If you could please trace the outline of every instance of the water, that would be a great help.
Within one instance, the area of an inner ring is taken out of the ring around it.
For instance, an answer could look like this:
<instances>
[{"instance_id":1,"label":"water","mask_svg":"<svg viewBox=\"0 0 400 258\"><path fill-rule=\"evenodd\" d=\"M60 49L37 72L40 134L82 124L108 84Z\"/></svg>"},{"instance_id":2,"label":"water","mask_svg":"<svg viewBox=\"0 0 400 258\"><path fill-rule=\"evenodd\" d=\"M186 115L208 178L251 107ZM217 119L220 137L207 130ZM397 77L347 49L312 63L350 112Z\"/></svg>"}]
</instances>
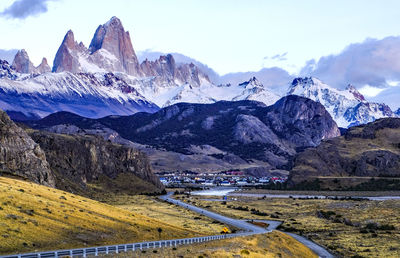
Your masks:
<instances>
[{"instance_id":1,"label":"water","mask_svg":"<svg viewBox=\"0 0 400 258\"><path fill-rule=\"evenodd\" d=\"M209 188L211 189L196 191L194 191L190 194L194 195L198 195L202 196L206 195L215 196L223 196L227 195L232 192L233 192L238 188Z\"/></svg>"},{"instance_id":2,"label":"water","mask_svg":"<svg viewBox=\"0 0 400 258\"><path fill-rule=\"evenodd\" d=\"M265 196L267 198L317 198L322 199L327 197L324 195L310 195L276 194L259 194L245 193L235 192L236 188L211 188L211 189L196 191L192 192L192 195L196 195L203 196L207 195L212 196L226 196L224 195L232 196L255 197L261 198ZM400 196L379 196L375 197L367 196L350 196L353 198L361 198L374 201L396 200L400 200ZM330 198L335 198L335 196L326 196ZM341 196L338 198L342 198L346 196Z\"/></svg>"}]
</instances>

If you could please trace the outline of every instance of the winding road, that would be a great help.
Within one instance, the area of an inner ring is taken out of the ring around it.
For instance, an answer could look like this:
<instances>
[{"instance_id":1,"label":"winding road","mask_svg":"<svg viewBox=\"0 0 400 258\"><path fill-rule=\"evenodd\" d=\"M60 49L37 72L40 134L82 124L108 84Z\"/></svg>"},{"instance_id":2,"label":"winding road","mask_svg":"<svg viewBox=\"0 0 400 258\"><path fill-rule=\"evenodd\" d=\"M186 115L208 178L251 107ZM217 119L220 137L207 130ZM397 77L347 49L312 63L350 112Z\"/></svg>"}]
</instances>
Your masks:
<instances>
[{"instance_id":1,"label":"winding road","mask_svg":"<svg viewBox=\"0 0 400 258\"><path fill-rule=\"evenodd\" d=\"M161 196L159 198L173 204L177 205L208 217L221 222L235 227L241 229L238 233L190 238L180 239L160 240L155 241L106 246L92 247L76 249L50 251L44 252L20 254L12 255L0 256L0 258L52 258L69 256L70 257L78 257L97 256L102 253L106 254L123 252L153 248L159 248L171 246L175 246L185 244L190 244L218 240L235 237L246 236L258 234L263 234L271 232L277 228L282 223L278 221L264 220L253 220L255 221L264 222L269 225L266 229L252 224L245 221L231 218L183 202L172 198L172 193L168 193L167 195ZM308 247L320 257L332 258L335 257L322 247L303 237L290 233L283 232L293 237Z\"/></svg>"},{"instance_id":2,"label":"winding road","mask_svg":"<svg viewBox=\"0 0 400 258\"><path fill-rule=\"evenodd\" d=\"M231 218L224 216L220 214L203 209L193 205L188 204L179 200L174 199L171 197L173 193L171 192L166 195L160 197L161 199L190 210L214 219L226 224L228 224L241 229L245 231L230 235L235 236L243 236L268 233L277 228L282 222L277 221L265 220L253 220L256 221L264 222L269 224L268 228L265 229L254 225L245 221ZM282 232L289 235L298 241L305 245L309 248L320 257L329 258L335 257L325 249L317 244L311 241L304 237L292 233Z\"/></svg>"}]
</instances>

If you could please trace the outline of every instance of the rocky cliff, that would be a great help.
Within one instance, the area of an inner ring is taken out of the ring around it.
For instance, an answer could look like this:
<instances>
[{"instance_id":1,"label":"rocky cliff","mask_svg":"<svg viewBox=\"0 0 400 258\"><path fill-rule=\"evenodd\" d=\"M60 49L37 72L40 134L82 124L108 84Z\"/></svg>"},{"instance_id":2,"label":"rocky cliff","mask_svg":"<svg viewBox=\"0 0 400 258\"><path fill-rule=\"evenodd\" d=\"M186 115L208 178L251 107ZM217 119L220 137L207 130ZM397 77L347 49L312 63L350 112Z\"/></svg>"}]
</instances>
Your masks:
<instances>
[{"instance_id":1,"label":"rocky cliff","mask_svg":"<svg viewBox=\"0 0 400 258\"><path fill-rule=\"evenodd\" d=\"M386 177L400 176L400 118L384 118L362 126L352 127L342 136L324 141L317 147L308 149L298 155L295 159L293 168L290 173L290 180L294 183L298 183L305 180L312 181L318 177L377 177L381 176Z\"/></svg>"},{"instance_id":2,"label":"rocky cliff","mask_svg":"<svg viewBox=\"0 0 400 258\"><path fill-rule=\"evenodd\" d=\"M30 138L25 131L12 122L5 112L0 111L0 173L5 173L19 176L40 184L53 187L55 186L55 178L46 159L45 153L42 150L39 145Z\"/></svg>"},{"instance_id":3,"label":"rocky cliff","mask_svg":"<svg viewBox=\"0 0 400 258\"><path fill-rule=\"evenodd\" d=\"M38 143L44 151L51 168L56 175L56 186L57 188L86 195L89 195L94 189L98 192L117 192L136 193L160 191L163 187L158 178L153 174L147 158L144 154L134 149L109 142L100 137L93 136L71 135L56 134L40 131L31 131L30 135L34 141Z\"/></svg>"}]
</instances>

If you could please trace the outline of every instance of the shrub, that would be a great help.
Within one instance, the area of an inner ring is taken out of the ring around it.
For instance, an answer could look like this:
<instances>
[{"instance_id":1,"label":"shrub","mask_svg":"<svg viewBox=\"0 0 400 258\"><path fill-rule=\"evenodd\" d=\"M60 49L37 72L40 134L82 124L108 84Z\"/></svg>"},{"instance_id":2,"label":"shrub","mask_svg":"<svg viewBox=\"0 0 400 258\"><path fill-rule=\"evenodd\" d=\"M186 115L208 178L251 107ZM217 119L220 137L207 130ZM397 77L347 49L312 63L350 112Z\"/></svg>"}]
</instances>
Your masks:
<instances>
[{"instance_id":1,"label":"shrub","mask_svg":"<svg viewBox=\"0 0 400 258\"><path fill-rule=\"evenodd\" d=\"M24 213L28 215L33 216L34 214L34 210L32 209L20 209L19 211L22 213Z\"/></svg>"},{"instance_id":2,"label":"shrub","mask_svg":"<svg viewBox=\"0 0 400 258\"><path fill-rule=\"evenodd\" d=\"M380 226L377 228L380 230L394 230L396 229L395 226L387 224L384 224Z\"/></svg>"},{"instance_id":3,"label":"shrub","mask_svg":"<svg viewBox=\"0 0 400 258\"><path fill-rule=\"evenodd\" d=\"M250 253L248 250L244 249L242 251L241 249L241 254L244 255L249 255Z\"/></svg>"}]
</instances>

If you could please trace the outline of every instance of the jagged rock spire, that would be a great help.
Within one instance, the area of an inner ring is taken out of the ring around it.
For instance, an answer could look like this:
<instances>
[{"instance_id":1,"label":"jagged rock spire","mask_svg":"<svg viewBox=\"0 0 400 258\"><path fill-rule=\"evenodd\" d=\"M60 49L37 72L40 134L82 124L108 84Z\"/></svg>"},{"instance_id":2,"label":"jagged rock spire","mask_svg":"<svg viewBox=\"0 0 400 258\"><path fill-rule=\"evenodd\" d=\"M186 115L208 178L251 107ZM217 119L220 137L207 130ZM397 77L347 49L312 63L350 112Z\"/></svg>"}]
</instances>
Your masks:
<instances>
[{"instance_id":1,"label":"jagged rock spire","mask_svg":"<svg viewBox=\"0 0 400 258\"><path fill-rule=\"evenodd\" d=\"M28 55L25 49L20 49L15 56L12 66L14 66L15 70L20 73L30 73L34 72L35 67L34 66L30 60Z\"/></svg>"},{"instance_id":2,"label":"jagged rock spire","mask_svg":"<svg viewBox=\"0 0 400 258\"><path fill-rule=\"evenodd\" d=\"M76 72L80 72L80 65L79 60L76 55L76 52L80 50L80 48L74 37L74 33L70 29L66 34L64 38L62 43L57 52L53 63L53 67L52 72L61 72L65 71Z\"/></svg>"},{"instance_id":3,"label":"jagged rock spire","mask_svg":"<svg viewBox=\"0 0 400 258\"><path fill-rule=\"evenodd\" d=\"M121 22L118 18L114 16L106 23L98 27L90 44L89 49L92 54L101 49L106 50L120 60L123 70L127 73L132 75L136 75L140 73L139 63L131 42L129 32L125 31L123 26Z\"/></svg>"}]
</instances>

